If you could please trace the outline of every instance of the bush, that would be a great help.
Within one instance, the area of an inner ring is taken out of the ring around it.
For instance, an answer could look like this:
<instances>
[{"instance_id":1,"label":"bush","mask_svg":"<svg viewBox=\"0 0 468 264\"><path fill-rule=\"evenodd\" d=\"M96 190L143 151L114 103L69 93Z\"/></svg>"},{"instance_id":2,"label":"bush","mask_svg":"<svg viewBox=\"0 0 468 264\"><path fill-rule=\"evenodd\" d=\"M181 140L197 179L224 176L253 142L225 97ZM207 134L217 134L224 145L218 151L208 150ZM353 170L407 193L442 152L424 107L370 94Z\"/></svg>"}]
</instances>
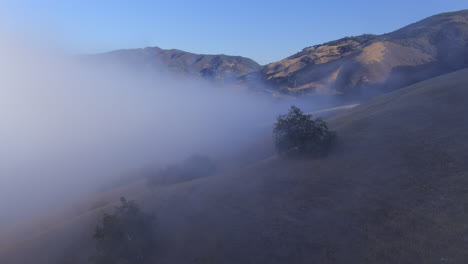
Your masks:
<instances>
[{"instance_id":1,"label":"bush","mask_svg":"<svg viewBox=\"0 0 468 264\"><path fill-rule=\"evenodd\" d=\"M281 155L288 154L309 155L315 157L325 156L336 137L336 133L329 130L326 122L320 118L312 119L312 115L304 114L297 106L291 106L288 114L279 116L273 130L276 148Z\"/></svg>"},{"instance_id":2,"label":"bush","mask_svg":"<svg viewBox=\"0 0 468 264\"><path fill-rule=\"evenodd\" d=\"M216 170L216 166L214 162L208 157L200 155L193 155L185 160L179 164L174 164L162 169L155 173L148 174L148 182L153 185L168 184L172 184L209 176L213 174Z\"/></svg>"},{"instance_id":3,"label":"bush","mask_svg":"<svg viewBox=\"0 0 468 264\"><path fill-rule=\"evenodd\" d=\"M91 262L97 264L113 264L148 263L154 249L154 238L153 223L154 217L143 213L134 201L128 201L122 196L120 206L116 207L113 214L104 214L101 224L97 226L93 237L96 241L97 245L97 255L90 258Z\"/></svg>"}]
</instances>

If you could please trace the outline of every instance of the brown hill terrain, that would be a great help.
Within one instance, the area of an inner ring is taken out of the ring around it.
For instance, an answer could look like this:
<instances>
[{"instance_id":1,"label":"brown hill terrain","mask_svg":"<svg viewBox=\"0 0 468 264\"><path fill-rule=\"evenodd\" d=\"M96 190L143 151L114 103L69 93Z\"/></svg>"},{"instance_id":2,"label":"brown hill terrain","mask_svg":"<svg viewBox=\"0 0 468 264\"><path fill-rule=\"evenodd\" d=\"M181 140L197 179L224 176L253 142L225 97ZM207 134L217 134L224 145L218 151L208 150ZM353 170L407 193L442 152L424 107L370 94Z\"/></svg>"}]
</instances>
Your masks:
<instances>
[{"instance_id":1,"label":"brown hill terrain","mask_svg":"<svg viewBox=\"0 0 468 264\"><path fill-rule=\"evenodd\" d=\"M157 213L158 247L154 250L155 263L464 263L468 257L468 192L468 132L468 69L424 81L377 98L329 118L330 126L338 132L339 140L331 153L326 159L312 160L285 160L272 156L271 142L259 145L256 150L263 149L263 159L235 170L225 171L214 176L189 182L151 189L141 182L106 194L107 199L116 199L121 193L138 200L146 210ZM0 253L0 263L23 264L86 263L87 257L94 251L90 236L102 208L89 207L89 211L50 218L51 227L43 232L31 231L13 244L4 243Z\"/></svg>"},{"instance_id":2,"label":"brown hill terrain","mask_svg":"<svg viewBox=\"0 0 468 264\"><path fill-rule=\"evenodd\" d=\"M394 89L448 72L463 68L468 66L468 9L456 12L444 13L430 17L393 32L381 35L363 35L355 37L346 37L342 39L306 48L294 55L277 62L271 63L262 69L263 77L268 84L283 92L302 93L341 93L346 95L371 94L382 92L377 90L382 90Z\"/></svg>"},{"instance_id":3,"label":"brown hill terrain","mask_svg":"<svg viewBox=\"0 0 468 264\"><path fill-rule=\"evenodd\" d=\"M365 34L360 36L348 37L318 45L308 47L297 53L280 61L274 62L263 67L254 61L245 57L221 55L201 55L174 49L166 50L156 47L137 49L119 50L90 57L116 61L123 64L132 66L138 70L161 71L168 71L188 76L238 84L243 87L248 87L255 91L266 91L275 93L302 94L343 94L349 96L370 96L393 90L439 75L468 67L468 10L459 11L435 15L387 34L377 35Z\"/></svg>"},{"instance_id":4,"label":"brown hill terrain","mask_svg":"<svg viewBox=\"0 0 468 264\"><path fill-rule=\"evenodd\" d=\"M149 47L142 49L132 49L112 51L108 53L94 55L91 57L109 60L114 60L120 63L134 67L140 70L151 70L164 71L168 70L175 73L182 74L189 77L198 77L211 80L226 81L231 81L236 80L247 74L259 71L261 66L251 59L239 56L215 55L205 55L192 53L173 49L167 50L156 47Z\"/></svg>"}]
</instances>

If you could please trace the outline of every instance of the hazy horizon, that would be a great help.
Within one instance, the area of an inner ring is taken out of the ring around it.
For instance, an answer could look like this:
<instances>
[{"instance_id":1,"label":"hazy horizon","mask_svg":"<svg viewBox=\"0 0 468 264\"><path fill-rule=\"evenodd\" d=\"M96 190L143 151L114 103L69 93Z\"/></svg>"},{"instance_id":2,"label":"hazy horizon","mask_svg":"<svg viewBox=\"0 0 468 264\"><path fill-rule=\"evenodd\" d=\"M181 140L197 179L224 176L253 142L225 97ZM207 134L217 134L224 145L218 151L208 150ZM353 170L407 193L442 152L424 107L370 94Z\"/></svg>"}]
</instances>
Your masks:
<instances>
[{"instance_id":1,"label":"hazy horizon","mask_svg":"<svg viewBox=\"0 0 468 264\"><path fill-rule=\"evenodd\" d=\"M367 33L378 34L386 33L429 16L444 12L455 11L466 8L464 1L456 0L442 1L425 1L423 5L417 2L399 1L388 1L371 4L364 0L354 1L351 6L348 1L339 1L331 5L324 2L312 2L300 0L290 1L287 5L278 1L269 2L259 1L254 2L240 1L227 3L208 0L189 3L150 1L58 1L50 0L40 1L26 0L18 1L6 0L0 9L3 24L20 29L39 38L46 35L59 39L73 53L97 53L121 49L150 47L155 46L165 49L178 49L194 53L238 55L251 58L261 64L268 64L293 54L305 47L329 41L343 37Z\"/></svg>"}]
</instances>

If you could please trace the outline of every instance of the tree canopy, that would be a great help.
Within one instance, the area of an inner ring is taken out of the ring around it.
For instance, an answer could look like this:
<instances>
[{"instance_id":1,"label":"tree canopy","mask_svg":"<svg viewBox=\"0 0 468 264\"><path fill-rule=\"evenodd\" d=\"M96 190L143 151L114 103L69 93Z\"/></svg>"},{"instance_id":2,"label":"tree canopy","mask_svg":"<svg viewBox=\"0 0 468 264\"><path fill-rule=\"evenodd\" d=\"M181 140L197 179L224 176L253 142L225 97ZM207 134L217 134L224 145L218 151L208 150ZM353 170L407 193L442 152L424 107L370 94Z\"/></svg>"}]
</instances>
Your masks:
<instances>
[{"instance_id":1,"label":"tree canopy","mask_svg":"<svg viewBox=\"0 0 468 264\"><path fill-rule=\"evenodd\" d=\"M281 154L289 154L308 155L316 157L325 156L336 137L336 132L330 131L326 122L320 118L312 119L312 115L303 113L297 106L292 106L287 114L278 117L273 130L276 149Z\"/></svg>"},{"instance_id":2,"label":"tree canopy","mask_svg":"<svg viewBox=\"0 0 468 264\"><path fill-rule=\"evenodd\" d=\"M153 223L154 217L141 211L138 205L133 201L127 201L123 196L120 200L120 205L116 207L112 214L104 214L101 224L97 226L93 237L96 241L97 249L97 254L91 258L91 262L98 264L143 264L148 262L153 253L155 244L155 239L153 227Z\"/></svg>"}]
</instances>

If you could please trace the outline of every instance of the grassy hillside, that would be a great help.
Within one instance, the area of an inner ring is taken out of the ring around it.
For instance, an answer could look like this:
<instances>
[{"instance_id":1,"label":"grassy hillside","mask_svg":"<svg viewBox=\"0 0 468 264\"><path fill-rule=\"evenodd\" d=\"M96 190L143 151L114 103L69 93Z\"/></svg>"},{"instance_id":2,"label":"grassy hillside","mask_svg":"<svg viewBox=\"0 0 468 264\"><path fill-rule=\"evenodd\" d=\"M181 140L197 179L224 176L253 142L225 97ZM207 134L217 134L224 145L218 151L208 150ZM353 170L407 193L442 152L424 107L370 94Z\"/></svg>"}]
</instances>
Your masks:
<instances>
[{"instance_id":1,"label":"grassy hillside","mask_svg":"<svg viewBox=\"0 0 468 264\"><path fill-rule=\"evenodd\" d=\"M114 194L123 193L139 201L147 211L154 211L157 215L158 248L154 251L155 263L424 263L464 263L468 256L467 244L468 234L468 173L468 103L468 69L424 81L377 98L329 118L330 127L338 132L339 140L328 158L317 160L281 160L272 155L266 159L210 177L175 185L151 189L142 184L116 190ZM93 250L91 238L92 229L102 208L97 208L76 216L62 217L56 226L41 234L34 235L0 251L0 263L24 263L84 263ZM256 148L264 148L265 153L272 152L267 141Z\"/></svg>"},{"instance_id":2,"label":"grassy hillside","mask_svg":"<svg viewBox=\"0 0 468 264\"><path fill-rule=\"evenodd\" d=\"M367 34L354 37L348 37L303 49L301 52L277 62L272 63L264 67L262 72L267 83L281 91L289 93L319 93L344 94L349 96L372 95L400 87L468 66L468 9L456 12L445 13L433 16L390 33L381 35L373 35Z\"/></svg>"}]
</instances>

